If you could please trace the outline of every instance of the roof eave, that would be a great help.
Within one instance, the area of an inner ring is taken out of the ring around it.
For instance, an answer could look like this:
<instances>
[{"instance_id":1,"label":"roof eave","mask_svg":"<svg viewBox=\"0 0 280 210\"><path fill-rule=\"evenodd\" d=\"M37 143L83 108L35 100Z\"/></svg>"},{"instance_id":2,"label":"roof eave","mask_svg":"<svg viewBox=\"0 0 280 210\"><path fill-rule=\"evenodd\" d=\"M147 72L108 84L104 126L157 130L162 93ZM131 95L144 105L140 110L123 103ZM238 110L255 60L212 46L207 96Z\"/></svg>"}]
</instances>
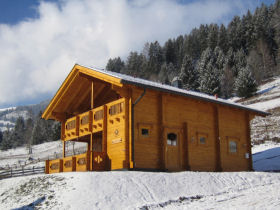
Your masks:
<instances>
[{"instance_id":1,"label":"roof eave","mask_svg":"<svg viewBox=\"0 0 280 210\"><path fill-rule=\"evenodd\" d=\"M239 106L232 104L228 103L224 103L221 101L216 100L207 98L200 97L198 96L180 92L175 91L163 88L157 87L150 85L143 84L136 82L131 81L123 79L121 79L121 82L124 84L128 84L138 86L143 88L147 88L151 89L168 93L170 93L187 97L194 99L200 100L204 101L218 104L228 106L235 108L241 109L247 111L253 112L261 116L265 116L263 117L270 115L270 113L258 110L253 109L248 107Z\"/></svg>"}]
</instances>

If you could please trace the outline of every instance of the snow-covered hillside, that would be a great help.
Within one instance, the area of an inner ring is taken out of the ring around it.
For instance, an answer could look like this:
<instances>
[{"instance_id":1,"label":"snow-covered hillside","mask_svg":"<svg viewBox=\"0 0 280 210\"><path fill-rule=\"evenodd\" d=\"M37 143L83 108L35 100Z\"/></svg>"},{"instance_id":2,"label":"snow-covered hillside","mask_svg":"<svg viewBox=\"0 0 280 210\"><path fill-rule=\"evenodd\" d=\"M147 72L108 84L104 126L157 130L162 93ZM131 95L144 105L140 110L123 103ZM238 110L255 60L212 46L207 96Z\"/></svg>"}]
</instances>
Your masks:
<instances>
[{"instance_id":1,"label":"snow-covered hillside","mask_svg":"<svg viewBox=\"0 0 280 210\"><path fill-rule=\"evenodd\" d=\"M251 137L253 144L263 143L268 140L271 141L280 142L280 76L272 79L264 84L258 87L258 94L248 99L240 101L241 103L250 107L262 110L263 111L267 111L272 114L264 118L265 117L257 117L251 121Z\"/></svg>"},{"instance_id":2,"label":"snow-covered hillside","mask_svg":"<svg viewBox=\"0 0 280 210\"><path fill-rule=\"evenodd\" d=\"M13 128L17 119L17 118L21 117L26 120L29 118L33 118L38 115L39 112L43 110L47 105L49 102L49 100L45 100L38 104L29 105L25 106L12 107L0 109L0 130L3 131Z\"/></svg>"}]
</instances>

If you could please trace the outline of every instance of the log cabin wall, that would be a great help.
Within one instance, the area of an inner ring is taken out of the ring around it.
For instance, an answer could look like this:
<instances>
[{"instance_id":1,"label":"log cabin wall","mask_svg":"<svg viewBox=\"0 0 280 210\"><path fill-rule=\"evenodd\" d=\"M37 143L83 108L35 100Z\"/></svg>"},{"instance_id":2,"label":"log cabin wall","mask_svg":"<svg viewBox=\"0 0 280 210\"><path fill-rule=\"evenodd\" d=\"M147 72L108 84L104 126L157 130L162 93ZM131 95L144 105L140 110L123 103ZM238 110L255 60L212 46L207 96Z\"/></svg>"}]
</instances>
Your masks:
<instances>
[{"instance_id":1,"label":"log cabin wall","mask_svg":"<svg viewBox=\"0 0 280 210\"><path fill-rule=\"evenodd\" d=\"M245 111L241 111L236 109L231 109L224 107L219 107L219 122L220 136L221 166L224 171L233 171L250 170L250 161L248 161L250 152L248 149L247 129L248 123L247 125L246 115ZM231 151L232 149L230 148L231 144L236 144L236 151Z\"/></svg>"},{"instance_id":2,"label":"log cabin wall","mask_svg":"<svg viewBox=\"0 0 280 210\"><path fill-rule=\"evenodd\" d=\"M188 170L199 171L237 171L250 169L250 161L246 158L246 153L251 153L248 150L248 139L246 132L247 127L246 112L242 110L215 105L212 103L201 101L151 90L148 90L144 96L135 107L134 113L135 117L134 123L135 135L135 168L154 169L176 171ZM173 152L172 156L178 156L178 160L170 160L172 164L178 164L172 168L168 162L169 157L167 153L167 138L168 132L170 132L178 134L178 140L177 144L178 148L177 152ZM135 101L144 90L139 88L133 88L133 94L132 101ZM236 151L229 146L236 143Z\"/></svg>"}]
</instances>

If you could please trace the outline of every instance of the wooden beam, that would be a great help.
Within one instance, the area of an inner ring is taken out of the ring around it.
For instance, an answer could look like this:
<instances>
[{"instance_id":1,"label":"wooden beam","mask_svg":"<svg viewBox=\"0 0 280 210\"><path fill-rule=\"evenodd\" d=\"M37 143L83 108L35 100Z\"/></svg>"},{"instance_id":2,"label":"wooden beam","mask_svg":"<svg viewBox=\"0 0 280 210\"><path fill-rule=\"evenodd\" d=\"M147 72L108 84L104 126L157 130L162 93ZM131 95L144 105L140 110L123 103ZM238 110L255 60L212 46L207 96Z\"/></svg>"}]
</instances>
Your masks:
<instances>
[{"instance_id":1,"label":"wooden beam","mask_svg":"<svg viewBox=\"0 0 280 210\"><path fill-rule=\"evenodd\" d=\"M93 156L93 133L91 133L90 136L90 151L89 149L90 153L90 171L94 170L93 169L93 161L94 163Z\"/></svg>"},{"instance_id":2,"label":"wooden beam","mask_svg":"<svg viewBox=\"0 0 280 210\"><path fill-rule=\"evenodd\" d=\"M246 138L247 152L249 156L248 159L248 170L251 171L253 170L252 161L251 145L250 129L250 117L248 112L245 112L245 116L246 130Z\"/></svg>"},{"instance_id":3,"label":"wooden beam","mask_svg":"<svg viewBox=\"0 0 280 210\"><path fill-rule=\"evenodd\" d=\"M131 88L129 88L128 91L128 121L129 137L128 135L129 147L129 168L132 169L133 169L134 163L133 165L132 149L133 151L132 144L132 94L133 92Z\"/></svg>"},{"instance_id":4,"label":"wooden beam","mask_svg":"<svg viewBox=\"0 0 280 210\"><path fill-rule=\"evenodd\" d=\"M94 84L92 80L91 82L91 109L95 108L94 107Z\"/></svg>"},{"instance_id":5,"label":"wooden beam","mask_svg":"<svg viewBox=\"0 0 280 210\"><path fill-rule=\"evenodd\" d=\"M83 67L80 66L79 68L80 74L84 74L83 77L90 76L87 78L92 79L90 78L96 79L100 79L98 80L102 81L122 87L124 85L121 83L121 79L117 78L113 76L107 75L107 74L96 71Z\"/></svg>"},{"instance_id":6,"label":"wooden beam","mask_svg":"<svg viewBox=\"0 0 280 210\"><path fill-rule=\"evenodd\" d=\"M220 145L220 141L219 124L219 113L218 106L213 106L214 110L214 131L215 139L214 137L215 151L215 164L216 162L215 170L218 171L222 171L221 162Z\"/></svg>"},{"instance_id":7,"label":"wooden beam","mask_svg":"<svg viewBox=\"0 0 280 210\"><path fill-rule=\"evenodd\" d=\"M67 118L67 117L66 113L62 113L54 112L54 111L50 114L56 118L54 119L56 119L61 122L65 121Z\"/></svg>"}]
</instances>

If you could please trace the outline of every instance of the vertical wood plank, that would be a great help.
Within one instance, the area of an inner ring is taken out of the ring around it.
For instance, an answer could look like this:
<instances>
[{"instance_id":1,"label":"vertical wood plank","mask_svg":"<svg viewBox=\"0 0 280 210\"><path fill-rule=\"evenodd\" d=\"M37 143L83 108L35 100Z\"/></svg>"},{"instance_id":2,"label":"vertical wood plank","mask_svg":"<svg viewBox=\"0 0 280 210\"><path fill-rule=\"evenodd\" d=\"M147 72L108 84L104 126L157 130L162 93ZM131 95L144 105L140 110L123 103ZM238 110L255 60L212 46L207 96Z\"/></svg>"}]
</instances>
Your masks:
<instances>
[{"instance_id":1,"label":"vertical wood plank","mask_svg":"<svg viewBox=\"0 0 280 210\"><path fill-rule=\"evenodd\" d=\"M251 145L250 129L250 117L248 112L245 113L246 129L246 137L247 153L249 154L248 163L248 170L251 171L253 170L252 161Z\"/></svg>"},{"instance_id":2,"label":"vertical wood plank","mask_svg":"<svg viewBox=\"0 0 280 210\"><path fill-rule=\"evenodd\" d=\"M159 150L158 155L159 153L159 168L163 170L165 168L164 157L165 156L164 151L164 145L163 140L164 142L163 129L163 96L164 95L160 94L158 96L158 114L157 112L158 120L158 141L159 147L158 145Z\"/></svg>"},{"instance_id":3,"label":"vertical wood plank","mask_svg":"<svg viewBox=\"0 0 280 210\"><path fill-rule=\"evenodd\" d=\"M221 158L220 145L220 141L219 124L219 113L218 106L214 106L213 109L214 107L214 131L215 139L214 137L215 151L215 170L218 171L222 171L221 162Z\"/></svg>"},{"instance_id":4,"label":"vertical wood plank","mask_svg":"<svg viewBox=\"0 0 280 210\"><path fill-rule=\"evenodd\" d=\"M182 158L183 155L183 164L183 169L190 170L189 161L189 150L188 146L189 142L188 137L188 128L187 123L183 123L183 134L182 145L183 149L182 147L183 154L180 158Z\"/></svg>"},{"instance_id":5,"label":"vertical wood plank","mask_svg":"<svg viewBox=\"0 0 280 210\"><path fill-rule=\"evenodd\" d=\"M133 93L131 88L129 88L128 91L128 116L127 114L128 122L128 142L129 158L129 168L132 169L133 169L132 151L133 148L132 147L132 93Z\"/></svg>"}]
</instances>

